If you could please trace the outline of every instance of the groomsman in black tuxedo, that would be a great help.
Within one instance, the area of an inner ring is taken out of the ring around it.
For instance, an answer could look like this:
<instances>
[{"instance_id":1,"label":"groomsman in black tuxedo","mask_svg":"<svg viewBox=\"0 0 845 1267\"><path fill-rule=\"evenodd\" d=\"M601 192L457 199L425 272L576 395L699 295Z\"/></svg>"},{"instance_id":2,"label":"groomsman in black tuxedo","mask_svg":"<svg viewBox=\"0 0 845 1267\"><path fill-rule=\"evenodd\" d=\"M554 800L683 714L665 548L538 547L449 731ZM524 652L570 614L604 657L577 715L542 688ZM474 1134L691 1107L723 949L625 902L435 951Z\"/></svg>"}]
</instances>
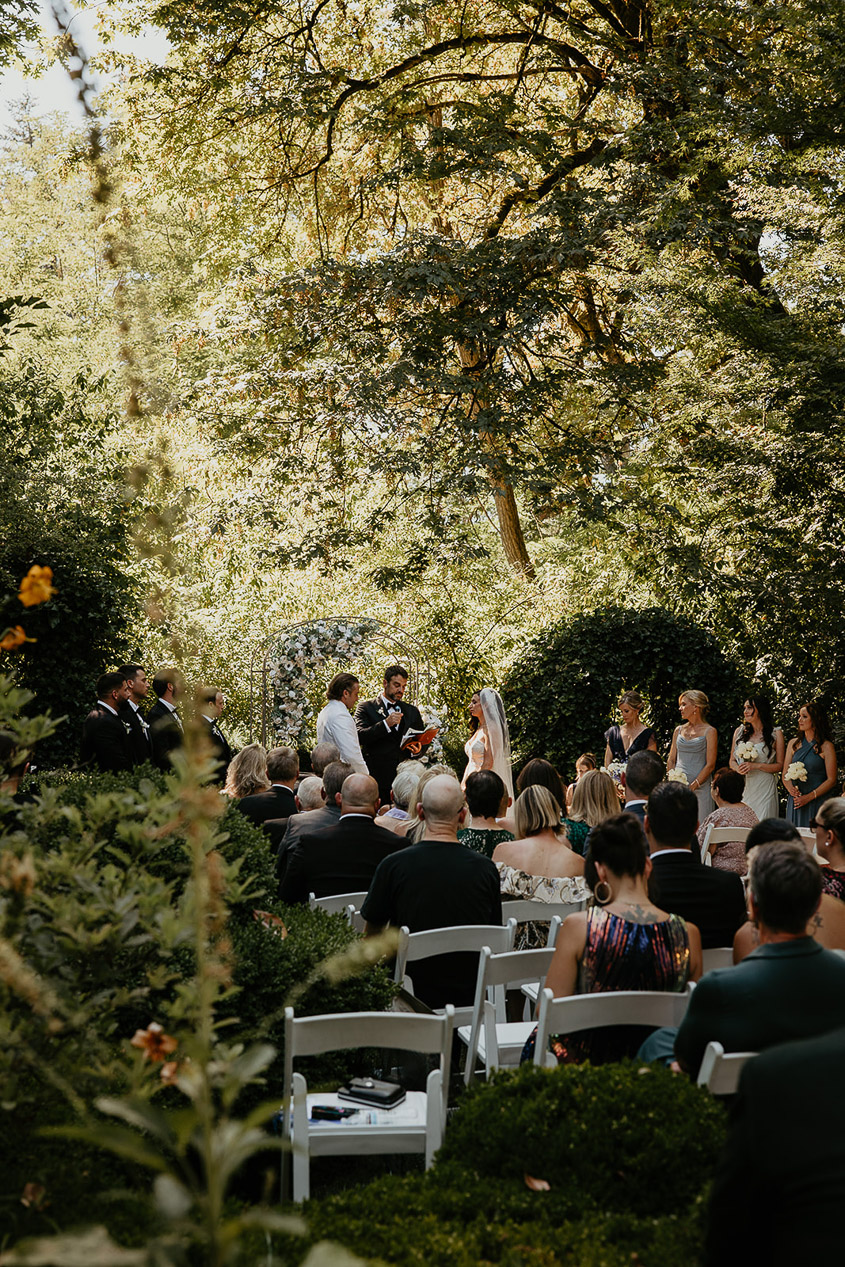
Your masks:
<instances>
[{"instance_id":1,"label":"groomsman in black tuxedo","mask_svg":"<svg viewBox=\"0 0 845 1267\"><path fill-rule=\"evenodd\" d=\"M200 696L200 710L199 722L213 751L213 755L217 763L217 773L212 781L221 784L225 781L228 766L234 754L230 745L219 726L219 719L225 706L225 697L217 687L203 687Z\"/></svg>"},{"instance_id":2,"label":"groomsman in black tuxedo","mask_svg":"<svg viewBox=\"0 0 845 1267\"><path fill-rule=\"evenodd\" d=\"M153 679L153 690L158 698L148 715L152 744L154 764L166 772L171 770L170 752L182 746L184 733L182 721L175 702L182 692L183 679L180 670L170 667L158 671Z\"/></svg>"},{"instance_id":3,"label":"groomsman in black tuxedo","mask_svg":"<svg viewBox=\"0 0 845 1267\"><path fill-rule=\"evenodd\" d=\"M403 697L408 683L408 673L400 664L392 664L385 669L382 693L374 700L360 702L355 717L362 752L371 775L378 783L381 803L389 805L391 786L400 762L412 758L414 754L402 750L400 745L408 730L422 731L424 727L422 716L414 705L404 702Z\"/></svg>"},{"instance_id":4,"label":"groomsman in black tuxedo","mask_svg":"<svg viewBox=\"0 0 845 1267\"><path fill-rule=\"evenodd\" d=\"M80 750L80 763L85 766L91 766L105 772L129 771L134 765L130 740L129 724L121 719L119 711L128 698L129 690L124 674L120 671L102 674L96 683L97 703L84 722Z\"/></svg>"},{"instance_id":5,"label":"groomsman in black tuxedo","mask_svg":"<svg viewBox=\"0 0 845 1267\"><path fill-rule=\"evenodd\" d=\"M140 709L149 692L149 684L145 670L142 666L134 664L119 665L118 671L124 675L129 689L129 696L120 709L120 719L128 724L130 731L130 742L134 766L153 761L149 724Z\"/></svg>"}]
</instances>

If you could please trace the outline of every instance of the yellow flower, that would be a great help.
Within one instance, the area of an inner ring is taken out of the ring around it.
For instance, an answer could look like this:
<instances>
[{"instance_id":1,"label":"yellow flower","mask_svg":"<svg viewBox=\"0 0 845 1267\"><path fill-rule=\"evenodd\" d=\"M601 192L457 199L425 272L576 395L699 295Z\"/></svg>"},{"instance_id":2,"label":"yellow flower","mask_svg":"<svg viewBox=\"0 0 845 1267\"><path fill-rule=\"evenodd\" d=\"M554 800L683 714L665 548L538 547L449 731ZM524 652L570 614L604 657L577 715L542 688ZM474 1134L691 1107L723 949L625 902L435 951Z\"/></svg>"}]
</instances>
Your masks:
<instances>
[{"instance_id":1,"label":"yellow flower","mask_svg":"<svg viewBox=\"0 0 845 1267\"><path fill-rule=\"evenodd\" d=\"M33 565L21 583L18 597L26 608L49 600L57 591L52 585L53 574L51 568Z\"/></svg>"},{"instance_id":2,"label":"yellow flower","mask_svg":"<svg viewBox=\"0 0 845 1267\"><path fill-rule=\"evenodd\" d=\"M37 640L27 637L24 630L19 624L12 628L8 628L0 639L0 650L9 651L14 650L26 642L34 642Z\"/></svg>"},{"instance_id":3,"label":"yellow flower","mask_svg":"<svg viewBox=\"0 0 845 1267\"><path fill-rule=\"evenodd\" d=\"M130 1041L131 1045L144 1051L146 1057L155 1062L161 1062L179 1046L177 1040L163 1032L162 1027L157 1023L151 1022L147 1030L138 1030Z\"/></svg>"}]
</instances>

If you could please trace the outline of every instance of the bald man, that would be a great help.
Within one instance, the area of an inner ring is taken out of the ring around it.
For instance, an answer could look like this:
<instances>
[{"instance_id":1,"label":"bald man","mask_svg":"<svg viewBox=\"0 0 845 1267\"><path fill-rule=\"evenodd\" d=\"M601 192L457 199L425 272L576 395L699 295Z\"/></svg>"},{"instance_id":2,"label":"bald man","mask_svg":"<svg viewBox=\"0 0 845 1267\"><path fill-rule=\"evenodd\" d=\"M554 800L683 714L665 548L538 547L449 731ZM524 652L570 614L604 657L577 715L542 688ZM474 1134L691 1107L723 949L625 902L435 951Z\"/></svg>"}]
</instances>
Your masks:
<instances>
[{"instance_id":1,"label":"bald man","mask_svg":"<svg viewBox=\"0 0 845 1267\"><path fill-rule=\"evenodd\" d=\"M388 854L404 846L404 839L374 823L379 804L378 785L370 775L351 774L344 780L341 790L341 813L338 823L304 835L287 849L287 863L280 887L280 897L285 902L306 903L311 892L318 897L367 890L378 865Z\"/></svg>"},{"instance_id":2,"label":"bald man","mask_svg":"<svg viewBox=\"0 0 845 1267\"><path fill-rule=\"evenodd\" d=\"M362 909L367 935L374 935L387 926L407 926L411 932L467 924L502 924L502 910L498 870L490 860L457 842L457 829L464 824L467 812L462 789L454 776L440 774L424 786L419 814L425 823L424 839L392 854L379 864ZM478 956L474 954L449 954L414 963L412 972L415 995L431 1007L441 1007L450 1002L462 1007L474 1001Z\"/></svg>"}]
</instances>

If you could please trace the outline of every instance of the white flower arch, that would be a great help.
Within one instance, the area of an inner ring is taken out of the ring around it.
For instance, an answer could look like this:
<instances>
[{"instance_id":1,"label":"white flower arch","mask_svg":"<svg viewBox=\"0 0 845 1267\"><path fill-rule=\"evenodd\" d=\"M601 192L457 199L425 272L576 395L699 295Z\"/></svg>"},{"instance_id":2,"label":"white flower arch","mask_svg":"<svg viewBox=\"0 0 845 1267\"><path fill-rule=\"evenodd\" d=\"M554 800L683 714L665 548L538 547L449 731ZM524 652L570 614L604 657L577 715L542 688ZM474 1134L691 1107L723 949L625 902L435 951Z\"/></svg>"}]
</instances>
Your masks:
<instances>
[{"instance_id":1,"label":"white flower arch","mask_svg":"<svg viewBox=\"0 0 845 1267\"><path fill-rule=\"evenodd\" d=\"M298 748L305 741L313 742L316 713L325 701L325 689L333 673L363 661L378 678L377 686L381 687L381 672L390 661L402 663L409 673L408 697L419 707L426 721L441 722L430 698L433 674L422 644L408 632L373 617L333 616L301 622L287 627L265 639L253 656L251 683L252 733L265 746L287 745ZM441 748L438 741L429 751L428 760L434 759Z\"/></svg>"}]
</instances>

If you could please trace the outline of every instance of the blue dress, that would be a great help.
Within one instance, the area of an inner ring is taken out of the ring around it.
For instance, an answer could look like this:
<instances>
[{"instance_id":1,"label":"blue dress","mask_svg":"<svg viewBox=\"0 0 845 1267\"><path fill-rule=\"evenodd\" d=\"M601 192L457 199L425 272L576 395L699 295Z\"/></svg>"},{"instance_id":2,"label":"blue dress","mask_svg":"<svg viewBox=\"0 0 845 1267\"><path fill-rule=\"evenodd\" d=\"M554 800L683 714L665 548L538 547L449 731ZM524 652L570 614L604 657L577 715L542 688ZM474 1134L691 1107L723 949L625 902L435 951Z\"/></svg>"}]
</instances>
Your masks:
<instances>
[{"instance_id":1,"label":"blue dress","mask_svg":"<svg viewBox=\"0 0 845 1267\"><path fill-rule=\"evenodd\" d=\"M801 762L805 765L807 772L806 781L796 784L802 795L815 790L828 777L824 760L809 740L805 740L802 744L792 755L790 763ZM795 808L791 794L787 799L786 819L799 827L808 827L811 818L815 816L820 804L831 796L835 795L835 791L831 790L818 800L811 801L799 808Z\"/></svg>"},{"instance_id":2,"label":"blue dress","mask_svg":"<svg viewBox=\"0 0 845 1267\"><path fill-rule=\"evenodd\" d=\"M696 780L707 763L707 734L685 739L679 732L676 737L676 768L685 771L689 785ZM716 808L711 793L711 784L709 778L704 785L697 789L695 793L698 803L698 813L700 823Z\"/></svg>"}]
</instances>

